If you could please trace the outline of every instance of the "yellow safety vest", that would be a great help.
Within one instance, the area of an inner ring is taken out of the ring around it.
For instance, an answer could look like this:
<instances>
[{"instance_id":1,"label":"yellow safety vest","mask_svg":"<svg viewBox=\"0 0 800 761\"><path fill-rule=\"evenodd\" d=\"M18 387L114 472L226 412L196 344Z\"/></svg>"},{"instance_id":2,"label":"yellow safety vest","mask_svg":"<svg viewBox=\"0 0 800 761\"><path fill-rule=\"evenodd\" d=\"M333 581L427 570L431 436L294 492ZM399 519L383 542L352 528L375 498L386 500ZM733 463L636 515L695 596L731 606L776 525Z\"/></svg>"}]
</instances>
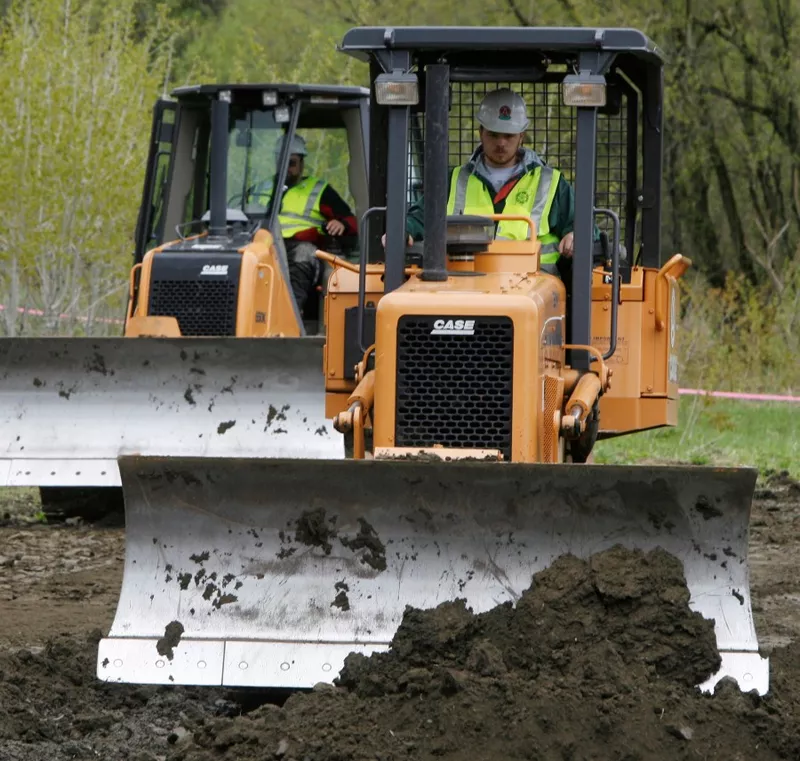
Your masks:
<instances>
[{"instance_id":1,"label":"yellow safety vest","mask_svg":"<svg viewBox=\"0 0 800 761\"><path fill-rule=\"evenodd\" d=\"M536 225L538 239L541 245L540 261L544 264L555 263L559 258L558 246L559 238L549 230L549 217L560 176L559 170L544 166L523 174L508 195L502 213L531 217ZM447 211L448 215L459 214L488 216L495 213L493 199L484 183L472 173L470 164L466 164L454 171L451 180ZM498 239L525 240L529 235L529 227L522 221L501 221L494 237Z\"/></svg>"},{"instance_id":2,"label":"yellow safety vest","mask_svg":"<svg viewBox=\"0 0 800 761\"><path fill-rule=\"evenodd\" d=\"M280 224L283 237L290 238L303 231L314 228L322 231L326 220L320 210L320 198L327 183L317 178L311 176L302 179L284 193L278 219ZM259 191L254 191L253 196L256 202L266 207L272 196L272 187Z\"/></svg>"}]
</instances>

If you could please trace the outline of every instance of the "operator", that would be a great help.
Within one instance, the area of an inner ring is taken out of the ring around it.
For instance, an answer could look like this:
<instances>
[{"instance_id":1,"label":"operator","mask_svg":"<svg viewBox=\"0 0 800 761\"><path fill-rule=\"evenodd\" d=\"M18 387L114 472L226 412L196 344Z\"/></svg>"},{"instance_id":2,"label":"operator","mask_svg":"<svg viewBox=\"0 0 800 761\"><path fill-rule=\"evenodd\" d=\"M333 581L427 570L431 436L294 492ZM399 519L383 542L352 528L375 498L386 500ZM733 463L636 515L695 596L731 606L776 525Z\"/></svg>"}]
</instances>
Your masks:
<instances>
[{"instance_id":1,"label":"operator","mask_svg":"<svg viewBox=\"0 0 800 761\"><path fill-rule=\"evenodd\" d=\"M285 184L278 216L288 259L291 285L298 307L302 311L307 299L313 292L320 274L321 263L316 257L316 251L323 246L325 234L334 237L357 234L357 220L349 206L329 183L305 172L304 158L308 153L305 140L296 134L292 139ZM254 187L250 192L250 199L266 207L271 200L273 182L265 181ZM277 164L286 136L277 142L275 149L275 159Z\"/></svg>"},{"instance_id":2,"label":"operator","mask_svg":"<svg viewBox=\"0 0 800 761\"><path fill-rule=\"evenodd\" d=\"M447 214L487 215L498 213L530 216L535 223L540 244L540 266L543 271L559 276L559 259L564 266L573 254L574 190L559 170L546 166L536 152L522 146L525 131L529 124L524 100L512 90L503 88L490 92L483 98L476 116L479 125L480 143L466 164L451 170ZM420 197L408 210L406 228L409 235L409 244L424 237L424 198ZM503 221L496 225L495 239L525 240L529 234L529 225L520 221Z\"/></svg>"}]
</instances>

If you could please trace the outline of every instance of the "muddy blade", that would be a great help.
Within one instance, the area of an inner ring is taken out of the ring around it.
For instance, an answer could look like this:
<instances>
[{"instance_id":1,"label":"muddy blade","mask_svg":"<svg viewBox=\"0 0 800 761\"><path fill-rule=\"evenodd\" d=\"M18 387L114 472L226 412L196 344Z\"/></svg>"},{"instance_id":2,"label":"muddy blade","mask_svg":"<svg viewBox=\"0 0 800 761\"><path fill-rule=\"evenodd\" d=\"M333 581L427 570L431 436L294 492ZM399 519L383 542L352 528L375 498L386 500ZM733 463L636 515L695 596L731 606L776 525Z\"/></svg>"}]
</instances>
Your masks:
<instances>
[{"instance_id":1,"label":"muddy blade","mask_svg":"<svg viewBox=\"0 0 800 761\"><path fill-rule=\"evenodd\" d=\"M101 679L131 682L306 687L335 678L348 652L386 650L407 605L427 609L445 601L464 597L476 613L518 598L534 574L565 553L585 557L616 544L646 550L661 546L683 561L693 608L713 620L724 664L714 680L731 673L745 688L766 691L768 663L759 657L751 609L747 561L750 502L755 482L755 471L733 469L358 461L286 461L123 458L120 463L126 500L127 546L122 592L110 635L100 643L97 673Z\"/></svg>"},{"instance_id":2,"label":"muddy blade","mask_svg":"<svg viewBox=\"0 0 800 761\"><path fill-rule=\"evenodd\" d=\"M149 338L18 338L0 340L0 486L118 486L120 482L116 459L121 454L227 457L255 456L343 458L343 441L324 417L324 393L321 338L281 339L198 338L161 339Z\"/></svg>"}]
</instances>

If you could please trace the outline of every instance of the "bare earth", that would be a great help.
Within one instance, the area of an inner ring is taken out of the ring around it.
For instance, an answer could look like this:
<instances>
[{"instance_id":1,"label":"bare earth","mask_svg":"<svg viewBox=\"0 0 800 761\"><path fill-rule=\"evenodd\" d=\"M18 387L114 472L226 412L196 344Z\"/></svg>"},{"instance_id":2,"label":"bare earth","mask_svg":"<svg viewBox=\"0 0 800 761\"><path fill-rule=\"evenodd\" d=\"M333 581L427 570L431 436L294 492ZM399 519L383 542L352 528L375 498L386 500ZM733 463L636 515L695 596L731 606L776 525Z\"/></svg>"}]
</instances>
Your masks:
<instances>
[{"instance_id":1,"label":"bare earth","mask_svg":"<svg viewBox=\"0 0 800 761\"><path fill-rule=\"evenodd\" d=\"M619 759L623 761L695 758L735 760L800 758L800 648L800 484L778 474L757 492L753 509L750 544L751 586L759 640L765 650L772 650L772 692L764 699L723 688L721 694L699 698L690 686L709 659L702 626L682 609L665 613L647 583L664 585L670 577L657 558L611 558L629 578L636 563L643 590L624 599L611 595L593 616L586 594L602 566L569 566L546 606L554 618L547 626L556 633L568 606L580 606L593 645L574 652L567 643L550 642L544 650L519 651L509 637L526 620L501 612L486 619L455 610L409 619L404 646L395 659L353 664L342 686L293 697L281 708L262 695L218 689L159 688L101 684L94 678L96 641L111 625L122 574L124 530L30 523L30 504L0 504L0 760L5 761L58 761L81 758L204 761L214 759L308 761L399 759ZM633 641L622 622L633 619L650 621L653 641ZM659 641L661 631L690 632L688 640ZM663 658L673 645L685 654L685 663ZM626 666L608 673L595 667L618 662ZM538 587L547 590L547 576Z\"/></svg>"}]
</instances>

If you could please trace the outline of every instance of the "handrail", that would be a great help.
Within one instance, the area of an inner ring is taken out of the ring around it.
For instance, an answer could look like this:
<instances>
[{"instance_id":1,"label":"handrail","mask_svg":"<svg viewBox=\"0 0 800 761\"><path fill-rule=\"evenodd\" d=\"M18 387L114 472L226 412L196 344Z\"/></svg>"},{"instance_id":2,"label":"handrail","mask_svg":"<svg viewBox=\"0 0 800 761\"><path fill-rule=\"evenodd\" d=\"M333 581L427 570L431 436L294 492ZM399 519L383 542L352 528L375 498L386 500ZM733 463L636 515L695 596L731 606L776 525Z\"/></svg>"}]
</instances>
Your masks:
<instances>
[{"instance_id":1,"label":"handrail","mask_svg":"<svg viewBox=\"0 0 800 761\"><path fill-rule=\"evenodd\" d=\"M656 279L655 304L655 326L657 331L663 331L666 327L666 319L664 299L662 295L663 289L659 287L662 279L667 286L667 276L671 276L676 279L681 277L692 264L692 260L680 254L675 254L663 265L657 274ZM673 275L673 270L677 271Z\"/></svg>"}]
</instances>

